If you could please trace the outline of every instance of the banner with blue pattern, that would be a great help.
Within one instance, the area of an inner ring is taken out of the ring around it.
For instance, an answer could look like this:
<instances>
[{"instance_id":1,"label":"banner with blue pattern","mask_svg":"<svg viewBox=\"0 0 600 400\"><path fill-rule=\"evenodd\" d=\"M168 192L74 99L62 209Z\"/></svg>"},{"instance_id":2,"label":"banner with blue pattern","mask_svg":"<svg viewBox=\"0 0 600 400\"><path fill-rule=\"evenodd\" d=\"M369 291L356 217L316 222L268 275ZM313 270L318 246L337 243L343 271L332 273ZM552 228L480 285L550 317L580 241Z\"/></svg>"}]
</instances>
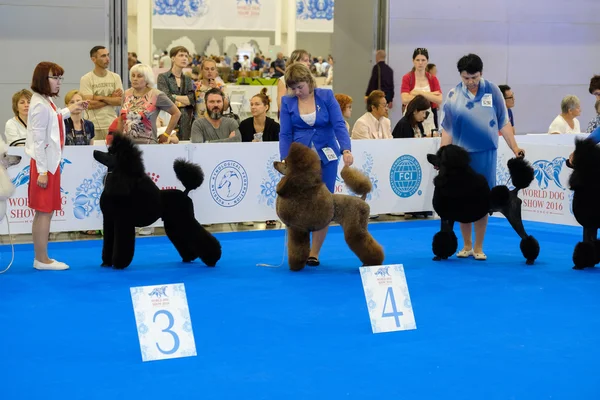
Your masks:
<instances>
[{"instance_id":1,"label":"banner with blue pattern","mask_svg":"<svg viewBox=\"0 0 600 400\"><path fill-rule=\"evenodd\" d=\"M276 220L276 186L282 176L273 168L273 162L279 159L279 144L275 142L237 143L154 145L141 146L148 176L162 189L182 188L173 171L173 161L179 157L198 163L204 171L205 180L202 186L190 194L194 203L196 219L203 224ZM439 148L439 138L422 139L361 140L353 141L354 167L361 169L371 180L374 188L367 198L372 214L404 212L432 211L433 182L436 172L426 159L427 153L433 153ZM517 137L517 141L525 151L535 170L535 178L530 187L520 192L523 202L523 219L570 225L577 225L571 211L572 193L568 188L569 170L564 163L573 149L574 135L529 135ZM52 232L76 231L102 229L102 216L99 205L106 169L92 158L94 149L105 149L105 145L97 146L66 146L60 166L62 172L61 185L62 210L55 213L51 226ZM11 233L30 233L34 212L28 207L29 157L24 154L23 148L11 147L9 153L23 156L21 164L9 168L8 173L16 189L14 195L7 200L7 218L11 224ZM506 163L513 155L501 138L498 154L497 183L510 185ZM351 194L338 173L335 192ZM7 232L5 223L0 223L0 235ZM162 226L161 219L153 226Z\"/></svg>"},{"instance_id":2,"label":"banner with blue pattern","mask_svg":"<svg viewBox=\"0 0 600 400\"><path fill-rule=\"evenodd\" d=\"M152 25L154 29L179 29L202 30L226 30L275 31L276 12L275 0L153 0L153 10Z\"/></svg>"},{"instance_id":3,"label":"banner with blue pattern","mask_svg":"<svg viewBox=\"0 0 600 400\"><path fill-rule=\"evenodd\" d=\"M313 32L332 33L334 30L334 0L296 0L296 32Z\"/></svg>"}]
</instances>

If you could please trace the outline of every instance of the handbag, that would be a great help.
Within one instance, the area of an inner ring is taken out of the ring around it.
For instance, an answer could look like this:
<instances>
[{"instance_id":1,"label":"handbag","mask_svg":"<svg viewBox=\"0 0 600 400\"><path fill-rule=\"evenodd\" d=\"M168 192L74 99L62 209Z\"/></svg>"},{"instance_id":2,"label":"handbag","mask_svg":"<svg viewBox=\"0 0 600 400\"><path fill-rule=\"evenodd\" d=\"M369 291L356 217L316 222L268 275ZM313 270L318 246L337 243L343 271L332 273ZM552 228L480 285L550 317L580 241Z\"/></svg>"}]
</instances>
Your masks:
<instances>
[{"instance_id":1,"label":"handbag","mask_svg":"<svg viewBox=\"0 0 600 400\"><path fill-rule=\"evenodd\" d=\"M230 111L226 113L224 111L223 116L224 117L231 118L235 120L238 124L239 125L241 120L239 116L233 112L231 105L230 103L228 110Z\"/></svg>"}]
</instances>

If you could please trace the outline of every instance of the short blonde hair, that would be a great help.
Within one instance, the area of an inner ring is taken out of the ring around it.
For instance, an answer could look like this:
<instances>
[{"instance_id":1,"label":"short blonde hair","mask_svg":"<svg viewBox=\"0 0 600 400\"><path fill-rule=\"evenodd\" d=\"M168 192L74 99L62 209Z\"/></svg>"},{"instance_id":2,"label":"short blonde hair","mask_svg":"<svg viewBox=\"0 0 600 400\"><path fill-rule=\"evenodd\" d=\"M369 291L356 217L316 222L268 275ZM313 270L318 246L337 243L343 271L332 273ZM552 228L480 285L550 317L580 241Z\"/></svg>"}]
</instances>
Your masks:
<instances>
[{"instance_id":1,"label":"short blonde hair","mask_svg":"<svg viewBox=\"0 0 600 400\"><path fill-rule=\"evenodd\" d=\"M70 91L65 95L65 105L68 106L69 104L69 103L75 95L81 95L79 91L80 90L74 89Z\"/></svg>"},{"instance_id":2,"label":"short blonde hair","mask_svg":"<svg viewBox=\"0 0 600 400\"><path fill-rule=\"evenodd\" d=\"M155 79L154 74L151 68L148 66L144 64L136 64L131 68L129 77L131 78L132 74L137 73L141 73L144 77L145 80L148 87L155 87Z\"/></svg>"},{"instance_id":3,"label":"short blonde hair","mask_svg":"<svg viewBox=\"0 0 600 400\"><path fill-rule=\"evenodd\" d=\"M18 108L18 104L21 98L24 97L29 101L31 101L32 96L32 92L26 89L22 89L14 94L12 97L12 109L15 116L16 117L20 116L19 115Z\"/></svg>"},{"instance_id":4,"label":"short blonde hair","mask_svg":"<svg viewBox=\"0 0 600 400\"><path fill-rule=\"evenodd\" d=\"M561 109L562 113L567 113L571 110L576 109L580 106L580 101L577 96L571 95L567 95L562 99L561 104Z\"/></svg>"},{"instance_id":5,"label":"short blonde hair","mask_svg":"<svg viewBox=\"0 0 600 400\"><path fill-rule=\"evenodd\" d=\"M304 64L300 63L294 63L286 68L285 75L285 82L287 87L301 83L306 83L309 85L310 93L312 93L316 86L316 82L311 72Z\"/></svg>"}]
</instances>

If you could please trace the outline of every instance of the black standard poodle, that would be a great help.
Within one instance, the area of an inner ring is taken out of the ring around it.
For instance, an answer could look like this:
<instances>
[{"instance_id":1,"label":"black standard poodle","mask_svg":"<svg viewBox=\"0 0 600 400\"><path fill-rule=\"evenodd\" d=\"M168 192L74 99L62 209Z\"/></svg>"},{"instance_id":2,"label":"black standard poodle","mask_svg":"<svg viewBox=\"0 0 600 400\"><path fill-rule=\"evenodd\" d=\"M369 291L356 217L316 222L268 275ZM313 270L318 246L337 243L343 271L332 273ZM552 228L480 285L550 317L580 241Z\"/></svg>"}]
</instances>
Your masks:
<instances>
[{"instance_id":1,"label":"black standard poodle","mask_svg":"<svg viewBox=\"0 0 600 400\"><path fill-rule=\"evenodd\" d=\"M568 167L573 169L569 182L570 189L573 190L572 209L574 217L583 228L583 241L578 243L575 247L573 255L574 269L580 270L589 267L593 267L600 262L600 242L597 237L598 230L600 225L600 149L592 140L577 139L572 159L566 163Z\"/></svg>"},{"instance_id":2,"label":"black standard poodle","mask_svg":"<svg viewBox=\"0 0 600 400\"><path fill-rule=\"evenodd\" d=\"M433 246L434 260L438 261L450 257L457 251L458 241L453 229L456 221L462 223L471 223L479 220L489 213L498 212L503 214L517 233L521 238L520 249L528 265L532 265L539 254L540 249L537 240L532 236L527 235L522 223L521 212L522 201L518 198L518 191L528 187L534 178L534 172L529 163L522 158L514 158L508 161L508 167L514 188L510 190L507 186L501 185L490 189L486 178L473 170L470 166L470 157L467 151L461 147L451 144L440 148L436 154L428 154L427 159L439 172L434 181L433 207L441 219L441 230L433 237Z\"/></svg>"},{"instance_id":3,"label":"black standard poodle","mask_svg":"<svg viewBox=\"0 0 600 400\"><path fill-rule=\"evenodd\" d=\"M148 226L162 217L166 234L182 257L183 262L190 262L199 257L207 266L215 266L221 257L221 246L218 240L201 226L195 218L192 200L188 197L188 193L201 185L204 179L204 174L198 165L179 159L174 161L174 172L185 188L185 191L174 189L160 190L145 172L141 150L127 137L116 134L107 152L94 150L94 158L108 168L105 184L100 200L100 205L103 216L104 237L102 255L102 266L113 267L117 269L123 269L129 266L134 256L135 238L135 228Z\"/></svg>"}]
</instances>

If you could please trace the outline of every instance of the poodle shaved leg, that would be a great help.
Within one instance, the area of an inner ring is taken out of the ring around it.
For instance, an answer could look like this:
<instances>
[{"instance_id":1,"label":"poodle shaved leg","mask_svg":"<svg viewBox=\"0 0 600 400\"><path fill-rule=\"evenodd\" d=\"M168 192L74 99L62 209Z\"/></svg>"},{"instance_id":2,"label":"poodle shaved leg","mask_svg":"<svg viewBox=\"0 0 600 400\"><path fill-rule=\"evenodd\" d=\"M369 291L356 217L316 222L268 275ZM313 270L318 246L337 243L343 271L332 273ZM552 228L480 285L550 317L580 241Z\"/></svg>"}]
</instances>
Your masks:
<instances>
[{"instance_id":1,"label":"poodle shaved leg","mask_svg":"<svg viewBox=\"0 0 600 400\"><path fill-rule=\"evenodd\" d=\"M483 245L485 234L487 229L488 217L487 213L484 217L474 223L475 229L475 240L474 253L483 253Z\"/></svg>"},{"instance_id":2,"label":"poodle shaved leg","mask_svg":"<svg viewBox=\"0 0 600 400\"><path fill-rule=\"evenodd\" d=\"M121 223L117 220L114 226L115 228L114 242L113 265L115 269L123 269L129 266L133 260L135 245L135 233L136 231L134 226L128 223Z\"/></svg>"},{"instance_id":3,"label":"poodle shaved leg","mask_svg":"<svg viewBox=\"0 0 600 400\"><path fill-rule=\"evenodd\" d=\"M460 228L464 243L463 250L469 251L473 249L472 240L472 223L460 223Z\"/></svg>"},{"instance_id":4,"label":"poodle shaved leg","mask_svg":"<svg viewBox=\"0 0 600 400\"><path fill-rule=\"evenodd\" d=\"M312 232L312 244L309 256L312 257L319 258L320 251L325 240L329 227L330 226L326 226L326 227L318 231Z\"/></svg>"},{"instance_id":5,"label":"poodle shaved leg","mask_svg":"<svg viewBox=\"0 0 600 400\"><path fill-rule=\"evenodd\" d=\"M115 231L114 220L112 214L106 212L103 216L103 239L102 258L102 262L101 266L106 267L113 267L113 256Z\"/></svg>"},{"instance_id":6,"label":"poodle shaved leg","mask_svg":"<svg viewBox=\"0 0 600 400\"><path fill-rule=\"evenodd\" d=\"M50 229L50 225L53 214L53 212L48 213L44 212L36 211L34 216L32 228L32 237L34 245L34 256L36 260L42 263L49 264L53 262L48 256L48 242Z\"/></svg>"},{"instance_id":7,"label":"poodle shaved leg","mask_svg":"<svg viewBox=\"0 0 600 400\"><path fill-rule=\"evenodd\" d=\"M305 231L298 230L288 227L288 259L290 270L295 271L299 271L303 269L309 256L310 248L310 233Z\"/></svg>"}]
</instances>

